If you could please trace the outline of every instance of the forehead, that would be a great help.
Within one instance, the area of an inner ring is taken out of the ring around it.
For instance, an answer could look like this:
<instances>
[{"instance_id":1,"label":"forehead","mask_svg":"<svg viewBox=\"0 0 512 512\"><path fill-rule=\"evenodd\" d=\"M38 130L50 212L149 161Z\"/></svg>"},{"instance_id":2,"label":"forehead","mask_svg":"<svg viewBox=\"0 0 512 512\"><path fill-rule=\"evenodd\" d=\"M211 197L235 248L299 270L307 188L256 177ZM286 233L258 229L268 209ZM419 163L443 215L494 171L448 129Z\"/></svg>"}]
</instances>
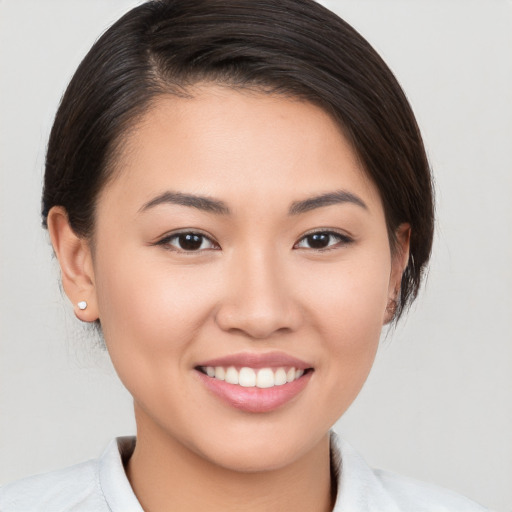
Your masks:
<instances>
[{"instance_id":1,"label":"forehead","mask_svg":"<svg viewBox=\"0 0 512 512\"><path fill-rule=\"evenodd\" d=\"M315 194L342 188L348 188L380 204L377 191L366 175L357 156L337 123L321 108L309 102L280 95L209 85L195 88L188 98L166 95L158 96L148 110L127 135L115 163L115 179L103 190L106 196L116 191L127 199L137 194L139 203L167 189L225 198L230 202L249 198L269 203L276 200Z\"/></svg>"}]
</instances>

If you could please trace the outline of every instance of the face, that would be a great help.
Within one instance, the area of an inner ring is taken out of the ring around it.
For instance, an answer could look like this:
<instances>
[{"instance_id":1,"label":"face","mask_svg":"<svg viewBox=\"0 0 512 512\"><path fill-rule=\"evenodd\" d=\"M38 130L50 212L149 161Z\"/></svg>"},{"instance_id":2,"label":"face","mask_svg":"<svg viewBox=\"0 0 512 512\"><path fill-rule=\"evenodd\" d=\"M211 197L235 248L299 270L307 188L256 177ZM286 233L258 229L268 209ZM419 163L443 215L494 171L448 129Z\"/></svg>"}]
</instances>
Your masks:
<instances>
[{"instance_id":1,"label":"face","mask_svg":"<svg viewBox=\"0 0 512 512\"><path fill-rule=\"evenodd\" d=\"M195 89L193 98L161 97L130 135L117 163L116 176L99 195L92 260L92 301L100 319L108 348L118 374L135 399L139 432L155 432L220 466L243 471L282 467L317 446L358 394L370 370L375 354L388 302L401 278L401 262L391 256L382 204L377 191L362 170L355 155L335 122L319 107L297 100L212 86Z\"/></svg>"}]
</instances>

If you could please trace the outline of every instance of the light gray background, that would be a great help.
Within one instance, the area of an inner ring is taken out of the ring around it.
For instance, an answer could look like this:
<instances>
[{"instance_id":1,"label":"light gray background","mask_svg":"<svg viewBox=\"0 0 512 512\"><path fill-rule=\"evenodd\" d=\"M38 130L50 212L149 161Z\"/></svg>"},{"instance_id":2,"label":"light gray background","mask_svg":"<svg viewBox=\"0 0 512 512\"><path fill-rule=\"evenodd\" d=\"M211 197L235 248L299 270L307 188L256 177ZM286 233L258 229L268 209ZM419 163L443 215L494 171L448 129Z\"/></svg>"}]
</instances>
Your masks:
<instances>
[{"instance_id":1,"label":"light gray background","mask_svg":"<svg viewBox=\"0 0 512 512\"><path fill-rule=\"evenodd\" d=\"M512 2L508 0L335 0L323 2L352 24L374 45L397 75L409 97L422 128L437 183L437 234L428 284L406 322L384 339L376 365L361 395L336 428L360 450L371 464L449 487L499 511L512 511L512 212ZM118 381L105 354L94 348L94 339L78 325L58 287L58 273L45 232L40 228L39 205L44 153L51 122L60 97L76 66L100 32L138 1L130 0L0 0L0 343L0 484L33 473L57 468L99 455L111 437L134 433L131 399Z\"/></svg>"}]
</instances>

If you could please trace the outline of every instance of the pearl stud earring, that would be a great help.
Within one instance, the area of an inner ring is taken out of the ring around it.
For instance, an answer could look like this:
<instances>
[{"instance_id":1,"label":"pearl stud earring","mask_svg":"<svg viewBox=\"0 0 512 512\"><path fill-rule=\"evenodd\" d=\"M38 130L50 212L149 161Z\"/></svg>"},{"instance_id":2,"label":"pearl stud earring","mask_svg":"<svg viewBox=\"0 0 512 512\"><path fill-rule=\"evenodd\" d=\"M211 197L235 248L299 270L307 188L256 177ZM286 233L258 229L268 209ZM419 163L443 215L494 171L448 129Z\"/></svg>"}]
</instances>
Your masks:
<instances>
[{"instance_id":1,"label":"pearl stud earring","mask_svg":"<svg viewBox=\"0 0 512 512\"><path fill-rule=\"evenodd\" d=\"M87 307L87 302L85 301L80 301L77 305L80 310L85 310Z\"/></svg>"}]
</instances>

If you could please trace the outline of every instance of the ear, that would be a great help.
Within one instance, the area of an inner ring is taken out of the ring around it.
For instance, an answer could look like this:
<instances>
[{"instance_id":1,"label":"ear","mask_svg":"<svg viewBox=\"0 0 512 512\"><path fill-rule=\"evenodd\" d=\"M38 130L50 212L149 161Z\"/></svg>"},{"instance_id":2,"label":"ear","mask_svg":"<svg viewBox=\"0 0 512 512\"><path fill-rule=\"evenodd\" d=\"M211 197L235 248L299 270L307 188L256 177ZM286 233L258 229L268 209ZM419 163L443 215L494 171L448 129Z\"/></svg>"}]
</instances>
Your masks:
<instances>
[{"instance_id":1,"label":"ear","mask_svg":"<svg viewBox=\"0 0 512 512\"><path fill-rule=\"evenodd\" d=\"M388 304L386 310L384 323L386 324L392 321L395 315L397 305L399 297L402 279L403 274L408 265L410 249L410 242L411 228L409 223L401 223L395 231L395 246L392 255L391 270L388 291Z\"/></svg>"},{"instance_id":2,"label":"ear","mask_svg":"<svg viewBox=\"0 0 512 512\"><path fill-rule=\"evenodd\" d=\"M62 283L64 290L74 307L75 316L85 322L95 322L98 318L98 312L91 251L89 242L84 238L77 236L70 225L66 210L60 206L55 206L49 211L47 223L52 244L60 266ZM85 300L86 305L85 309L83 308Z\"/></svg>"}]
</instances>

